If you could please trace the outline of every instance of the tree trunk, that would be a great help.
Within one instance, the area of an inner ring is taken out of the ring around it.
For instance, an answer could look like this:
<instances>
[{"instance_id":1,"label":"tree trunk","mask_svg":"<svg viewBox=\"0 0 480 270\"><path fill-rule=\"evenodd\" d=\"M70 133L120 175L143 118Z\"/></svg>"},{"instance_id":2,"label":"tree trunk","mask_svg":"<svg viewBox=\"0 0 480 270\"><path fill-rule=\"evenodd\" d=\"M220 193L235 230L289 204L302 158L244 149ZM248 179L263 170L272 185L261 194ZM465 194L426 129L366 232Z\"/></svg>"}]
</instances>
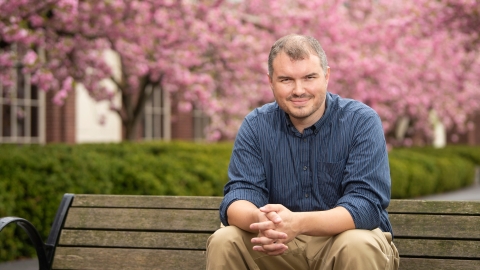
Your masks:
<instances>
[{"instance_id":1,"label":"tree trunk","mask_svg":"<svg viewBox=\"0 0 480 270\"><path fill-rule=\"evenodd\" d=\"M143 114L145 105L148 100L151 99L153 91L159 91L163 75L161 75L159 80L155 82L150 81L147 77L141 78L141 84L139 92L135 94L122 92L122 102L123 106L122 110L123 114L121 115L124 132L124 139L128 141L133 141L137 139L136 133L138 124Z\"/></svg>"}]
</instances>

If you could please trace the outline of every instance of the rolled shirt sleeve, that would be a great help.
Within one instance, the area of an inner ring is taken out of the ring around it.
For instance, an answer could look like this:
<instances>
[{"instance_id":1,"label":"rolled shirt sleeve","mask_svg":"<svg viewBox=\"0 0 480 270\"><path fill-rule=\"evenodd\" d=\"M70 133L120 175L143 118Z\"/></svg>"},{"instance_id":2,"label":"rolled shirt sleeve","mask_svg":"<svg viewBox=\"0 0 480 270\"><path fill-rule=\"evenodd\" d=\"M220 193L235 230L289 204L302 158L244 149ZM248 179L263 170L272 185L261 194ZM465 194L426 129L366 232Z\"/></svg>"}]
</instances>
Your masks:
<instances>
[{"instance_id":1,"label":"rolled shirt sleeve","mask_svg":"<svg viewBox=\"0 0 480 270\"><path fill-rule=\"evenodd\" d=\"M268 190L266 186L266 181L264 168L262 159L257 142L258 142L252 129L251 123L247 118L242 124L237 135L228 171L229 181L224 188L224 198L220 206L220 217L223 224L228 225L227 209L235 200L245 200L250 202L259 207L268 204Z\"/></svg>"},{"instance_id":2,"label":"rolled shirt sleeve","mask_svg":"<svg viewBox=\"0 0 480 270\"><path fill-rule=\"evenodd\" d=\"M345 169L344 177L342 181L343 195L337 202L337 206L341 206L347 209L351 214L357 229L373 229L385 224L385 218L382 214L388 206L390 201L391 185L389 170L388 154L385 141L381 120L375 112L372 110L366 112L356 125L353 140Z\"/></svg>"}]
</instances>

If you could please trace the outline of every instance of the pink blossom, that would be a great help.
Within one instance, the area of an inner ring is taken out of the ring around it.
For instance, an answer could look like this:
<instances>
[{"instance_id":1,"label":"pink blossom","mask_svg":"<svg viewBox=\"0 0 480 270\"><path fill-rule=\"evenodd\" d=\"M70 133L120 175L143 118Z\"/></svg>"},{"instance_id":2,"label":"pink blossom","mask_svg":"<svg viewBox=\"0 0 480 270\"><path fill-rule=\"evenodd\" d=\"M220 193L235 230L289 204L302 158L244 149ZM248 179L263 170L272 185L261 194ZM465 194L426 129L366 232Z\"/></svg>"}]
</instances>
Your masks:
<instances>
[{"instance_id":1,"label":"pink blossom","mask_svg":"<svg viewBox=\"0 0 480 270\"><path fill-rule=\"evenodd\" d=\"M183 102L183 101L178 103L178 108L180 112L190 112L192 109L192 104L189 102Z\"/></svg>"},{"instance_id":2,"label":"pink blossom","mask_svg":"<svg viewBox=\"0 0 480 270\"><path fill-rule=\"evenodd\" d=\"M33 65L37 60L37 55L34 51L30 50L25 54L25 55L23 60L24 64L29 65Z\"/></svg>"},{"instance_id":3,"label":"pink blossom","mask_svg":"<svg viewBox=\"0 0 480 270\"><path fill-rule=\"evenodd\" d=\"M347 97L356 98L372 106L381 116L387 138L393 144L413 144L411 137L418 133L428 136L432 135L428 117L430 110L435 110L447 129L468 130L468 117L480 107L480 74L480 54L478 48L478 20L479 6L475 0L417 0L349 1L349 6L338 0L263 1L255 0L231 1L115 0L106 1L50 0L0 0L0 37L7 45L0 50L0 79L4 85L12 84L12 76L9 70L19 60L25 64L23 71L32 73L32 82L41 89L55 91L55 101L61 105L75 83L82 83L95 100L113 101L113 91L100 85L101 80L112 79L116 83L118 92L134 103L140 91L148 91L153 83L184 100L176 105L186 111L200 107L211 117L211 125L206 129L211 140L232 139L244 116L254 107L274 99L266 77L266 63L270 46L280 36L291 33L309 34L317 38L326 51L331 69L329 91ZM399 143L392 137L397 121L401 116L411 119L407 139ZM121 108L111 105L112 109L118 112L124 123L132 120L127 108ZM102 53L107 50L115 52L117 63L115 67Z\"/></svg>"}]
</instances>

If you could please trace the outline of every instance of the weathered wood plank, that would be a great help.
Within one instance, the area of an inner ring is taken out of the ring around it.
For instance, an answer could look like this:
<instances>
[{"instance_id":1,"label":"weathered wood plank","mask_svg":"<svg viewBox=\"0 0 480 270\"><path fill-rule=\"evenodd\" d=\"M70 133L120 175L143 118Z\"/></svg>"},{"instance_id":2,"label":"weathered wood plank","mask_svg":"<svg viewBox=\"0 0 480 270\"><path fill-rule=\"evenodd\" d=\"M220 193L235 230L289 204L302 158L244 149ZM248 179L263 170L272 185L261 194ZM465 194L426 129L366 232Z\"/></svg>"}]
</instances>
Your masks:
<instances>
[{"instance_id":1,"label":"weathered wood plank","mask_svg":"<svg viewBox=\"0 0 480 270\"><path fill-rule=\"evenodd\" d=\"M98 195L76 194L72 206L87 207L118 207L141 208L161 208L218 209L218 208L223 197L193 196L157 196L135 195ZM388 211L392 213L425 213L448 214L457 214L480 215L480 201L433 201L411 200L404 200L392 199Z\"/></svg>"},{"instance_id":2,"label":"weathered wood plank","mask_svg":"<svg viewBox=\"0 0 480 270\"><path fill-rule=\"evenodd\" d=\"M474 258L478 258L480 254L480 241L445 240L436 240L414 239L395 239L394 242L401 256L424 257L462 258L467 259Z\"/></svg>"},{"instance_id":3,"label":"weathered wood plank","mask_svg":"<svg viewBox=\"0 0 480 270\"><path fill-rule=\"evenodd\" d=\"M399 270L430 270L432 269L437 270L480 270L480 260L454 260L436 259L414 258L400 258L400 265Z\"/></svg>"},{"instance_id":4,"label":"weathered wood plank","mask_svg":"<svg viewBox=\"0 0 480 270\"><path fill-rule=\"evenodd\" d=\"M390 213L415 213L419 214L423 213L446 214L474 215L480 215L480 201L433 201L411 200L400 200L391 200L390 204L387 210Z\"/></svg>"},{"instance_id":5,"label":"weathered wood plank","mask_svg":"<svg viewBox=\"0 0 480 270\"><path fill-rule=\"evenodd\" d=\"M59 246L110 247L135 248L159 248L182 249L188 249L205 250L207 240L211 233L177 233L147 232L125 231L110 231L88 230L63 230L59 242Z\"/></svg>"},{"instance_id":6,"label":"weathered wood plank","mask_svg":"<svg viewBox=\"0 0 480 270\"><path fill-rule=\"evenodd\" d=\"M452 238L475 239L480 239L480 232L479 228L480 224L480 216L462 216L440 215L421 215L399 214L391 214L390 219L393 229L394 237L429 237Z\"/></svg>"},{"instance_id":7,"label":"weathered wood plank","mask_svg":"<svg viewBox=\"0 0 480 270\"><path fill-rule=\"evenodd\" d=\"M176 209L174 208L183 209L216 209L218 210L222 197L186 196L168 196L124 195L96 195L76 194L72 206L77 207L111 207L118 208L116 207L137 208L169 208Z\"/></svg>"},{"instance_id":8,"label":"weathered wood plank","mask_svg":"<svg viewBox=\"0 0 480 270\"><path fill-rule=\"evenodd\" d=\"M217 210L193 210L161 209L145 209L101 208L70 208L64 227L66 228L103 229L151 230L193 231L199 231L212 232L220 227L219 215Z\"/></svg>"},{"instance_id":9,"label":"weathered wood plank","mask_svg":"<svg viewBox=\"0 0 480 270\"><path fill-rule=\"evenodd\" d=\"M173 270L183 269L196 270L205 269L205 251L194 251L182 250L184 251L168 250L140 249L122 249L82 248L73 248L59 247L56 251L54 260L53 269L112 269L116 270L121 269L150 269Z\"/></svg>"}]
</instances>

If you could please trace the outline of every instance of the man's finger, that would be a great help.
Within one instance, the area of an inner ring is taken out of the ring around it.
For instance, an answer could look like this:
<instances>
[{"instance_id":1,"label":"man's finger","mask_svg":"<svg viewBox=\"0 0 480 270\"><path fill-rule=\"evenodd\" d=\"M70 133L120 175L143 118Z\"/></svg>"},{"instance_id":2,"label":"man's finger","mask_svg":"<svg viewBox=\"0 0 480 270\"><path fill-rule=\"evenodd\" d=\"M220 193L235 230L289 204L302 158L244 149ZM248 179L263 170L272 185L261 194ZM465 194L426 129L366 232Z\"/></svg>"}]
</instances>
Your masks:
<instances>
[{"instance_id":1,"label":"man's finger","mask_svg":"<svg viewBox=\"0 0 480 270\"><path fill-rule=\"evenodd\" d=\"M263 222L253 223L250 225L250 229L255 230L264 230L275 229L275 224L271 221L265 221Z\"/></svg>"},{"instance_id":2,"label":"man's finger","mask_svg":"<svg viewBox=\"0 0 480 270\"><path fill-rule=\"evenodd\" d=\"M266 214L267 218L273 222L273 223L278 224L282 222L282 220L280 216L279 216L277 212L269 212L267 213Z\"/></svg>"},{"instance_id":3,"label":"man's finger","mask_svg":"<svg viewBox=\"0 0 480 270\"><path fill-rule=\"evenodd\" d=\"M286 233L278 231L271 229L263 231L262 230L262 235L271 239L287 239L288 237L288 235Z\"/></svg>"},{"instance_id":4,"label":"man's finger","mask_svg":"<svg viewBox=\"0 0 480 270\"><path fill-rule=\"evenodd\" d=\"M274 212L280 212L284 207L280 204L267 204L267 205L260 207L259 210L265 213Z\"/></svg>"},{"instance_id":5,"label":"man's finger","mask_svg":"<svg viewBox=\"0 0 480 270\"><path fill-rule=\"evenodd\" d=\"M277 239L272 239L267 237L255 237L251 239L251 243L258 245L265 245L272 244L277 241L275 240Z\"/></svg>"},{"instance_id":6,"label":"man's finger","mask_svg":"<svg viewBox=\"0 0 480 270\"><path fill-rule=\"evenodd\" d=\"M285 248L280 249L275 251L270 252L266 252L266 254L270 256L274 256L283 255L288 248L286 245Z\"/></svg>"},{"instance_id":7,"label":"man's finger","mask_svg":"<svg viewBox=\"0 0 480 270\"><path fill-rule=\"evenodd\" d=\"M271 256L275 256L283 254L287 249L288 251L288 246L281 244L276 243L278 244L262 245L257 245L253 247L253 250L264 253Z\"/></svg>"}]
</instances>

